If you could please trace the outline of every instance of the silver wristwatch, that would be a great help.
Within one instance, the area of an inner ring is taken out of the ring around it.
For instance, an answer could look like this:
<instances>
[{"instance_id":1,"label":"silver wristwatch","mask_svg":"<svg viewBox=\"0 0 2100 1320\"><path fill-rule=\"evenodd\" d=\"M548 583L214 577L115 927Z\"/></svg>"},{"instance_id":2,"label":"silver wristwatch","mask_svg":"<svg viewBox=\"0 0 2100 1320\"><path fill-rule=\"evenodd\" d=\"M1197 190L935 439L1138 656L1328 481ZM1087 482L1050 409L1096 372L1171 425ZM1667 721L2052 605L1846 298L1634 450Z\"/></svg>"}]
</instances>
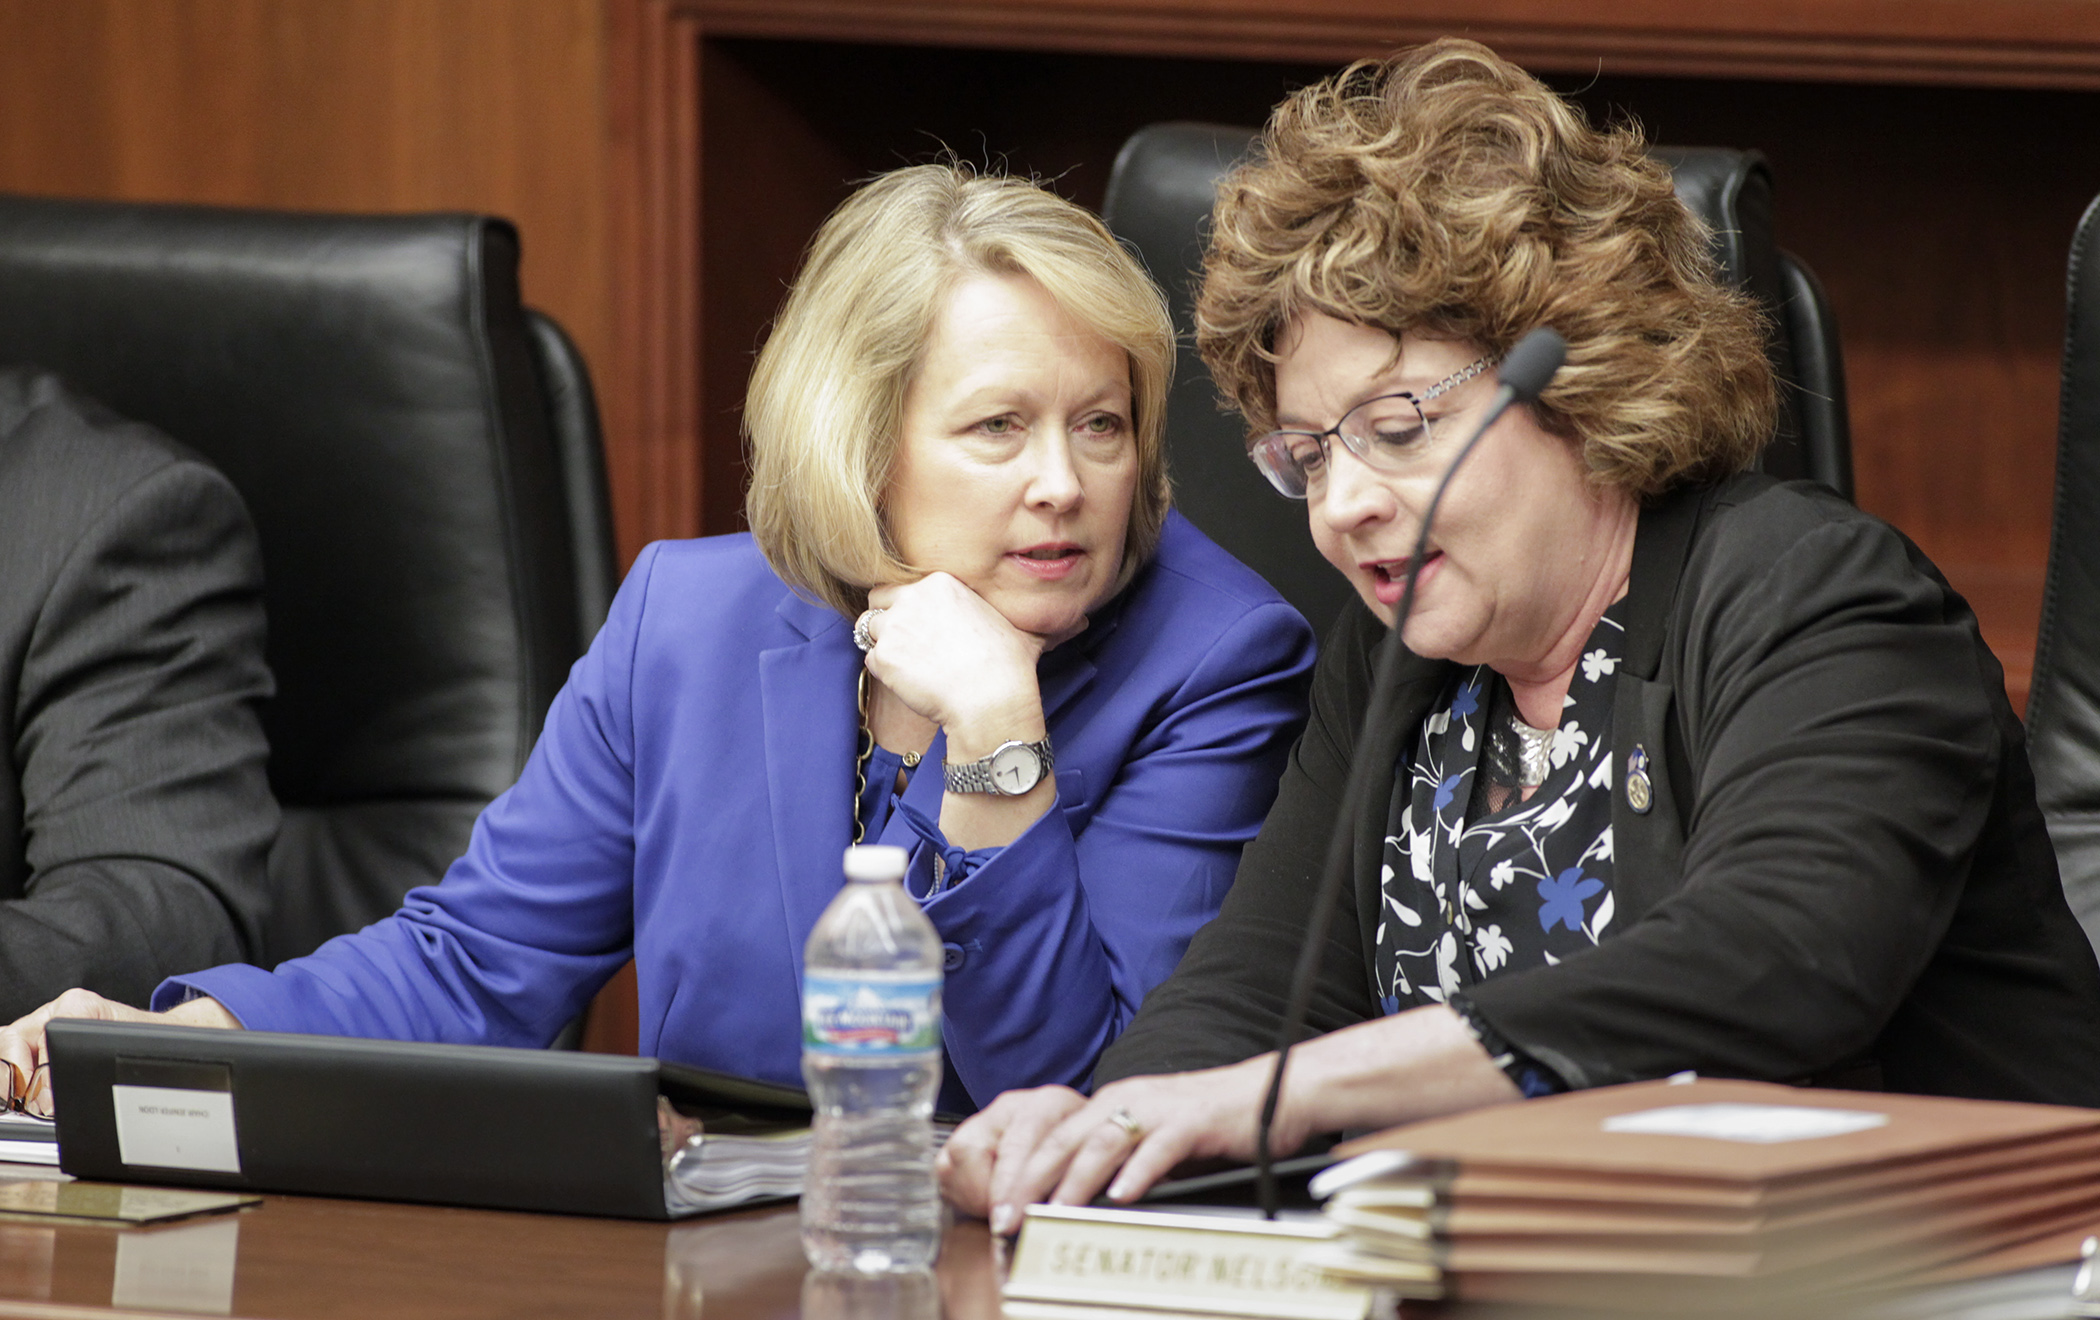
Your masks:
<instances>
[{"instance_id":1,"label":"silver wristwatch","mask_svg":"<svg viewBox=\"0 0 2100 1320\"><path fill-rule=\"evenodd\" d=\"M963 764L943 762L944 786L949 793L986 793L1007 796L1019 796L1027 793L1052 772L1054 760L1050 741L1028 742L1008 741L982 760Z\"/></svg>"}]
</instances>

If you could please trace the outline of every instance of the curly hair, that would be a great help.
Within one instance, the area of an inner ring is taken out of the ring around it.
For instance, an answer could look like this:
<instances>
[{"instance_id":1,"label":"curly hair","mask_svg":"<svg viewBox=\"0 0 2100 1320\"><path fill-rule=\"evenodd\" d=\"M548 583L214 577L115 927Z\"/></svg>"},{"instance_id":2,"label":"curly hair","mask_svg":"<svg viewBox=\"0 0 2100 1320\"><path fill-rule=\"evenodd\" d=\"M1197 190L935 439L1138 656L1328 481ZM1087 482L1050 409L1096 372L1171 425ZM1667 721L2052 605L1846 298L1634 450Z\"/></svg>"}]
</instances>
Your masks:
<instances>
[{"instance_id":1,"label":"curly hair","mask_svg":"<svg viewBox=\"0 0 2100 1320\"><path fill-rule=\"evenodd\" d=\"M1197 314L1198 346L1218 385L1259 434L1276 424L1276 339L1299 315L1314 312L1384 331L1466 342L1499 355L1535 326L1555 328L1570 345L1566 364L1536 408L1541 425L1576 444L1592 480L1641 498L1746 468L1773 433L1776 398L1762 312L1718 278L1706 229L1676 198L1667 169L1648 156L1636 125L1592 128L1581 111L1521 70L1475 42L1445 38L1382 62L1364 61L1293 95L1276 109L1255 153L1221 182Z\"/></svg>"},{"instance_id":2,"label":"curly hair","mask_svg":"<svg viewBox=\"0 0 2100 1320\"><path fill-rule=\"evenodd\" d=\"M1126 585L1156 548L1170 503L1162 420L1174 362L1173 328L1164 297L1136 261L1090 212L1025 179L975 172L960 162L917 165L886 173L863 186L836 209L814 237L781 312L754 364L743 414L751 462L745 512L755 540L775 572L800 592L851 617L861 612L870 586L911 580L925 570L901 560L886 524L882 502L892 478L906 394L944 300L957 283L976 274L1023 275L1039 284L1068 315L1124 351L1129 364L1138 471L1116 590Z\"/></svg>"}]
</instances>

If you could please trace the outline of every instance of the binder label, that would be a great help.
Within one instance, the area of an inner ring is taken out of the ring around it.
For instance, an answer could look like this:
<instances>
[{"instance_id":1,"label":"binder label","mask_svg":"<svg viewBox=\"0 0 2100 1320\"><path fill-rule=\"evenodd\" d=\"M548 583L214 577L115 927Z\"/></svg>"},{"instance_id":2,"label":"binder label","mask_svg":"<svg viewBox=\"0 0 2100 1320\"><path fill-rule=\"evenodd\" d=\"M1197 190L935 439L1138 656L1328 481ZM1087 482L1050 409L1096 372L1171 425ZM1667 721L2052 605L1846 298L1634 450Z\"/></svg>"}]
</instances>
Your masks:
<instances>
[{"instance_id":1,"label":"binder label","mask_svg":"<svg viewBox=\"0 0 2100 1320\"><path fill-rule=\"evenodd\" d=\"M1712 1103L1670 1106L1613 1116L1603 1122L1605 1132L1694 1137L1757 1144L1772 1144L1845 1135L1887 1125L1889 1116L1876 1112L1817 1107L1734 1103Z\"/></svg>"},{"instance_id":2,"label":"binder label","mask_svg":"<svg viewBox=\"0 0 2100 1320\"><path fill-rule=\"evenodd\" d=\"M110 1087L121 1160L128 1165L240 1174L240 1167L233 1097L230 1091L119 1084Z\"/></svg>"}]
</instances>

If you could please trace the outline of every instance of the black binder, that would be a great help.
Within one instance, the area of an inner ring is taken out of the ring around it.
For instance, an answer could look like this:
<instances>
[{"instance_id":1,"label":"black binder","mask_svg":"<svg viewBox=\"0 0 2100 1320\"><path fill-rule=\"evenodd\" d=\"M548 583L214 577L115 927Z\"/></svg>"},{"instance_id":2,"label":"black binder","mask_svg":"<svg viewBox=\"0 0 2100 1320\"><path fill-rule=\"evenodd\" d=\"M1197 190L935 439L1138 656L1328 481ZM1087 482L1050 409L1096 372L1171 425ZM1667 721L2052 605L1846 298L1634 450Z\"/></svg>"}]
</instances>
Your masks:
<instances>
[{"instance_id":1,"label":"black binder","mask_svg":"<svg viewBox=\"0 0 2100 1320\"><path fill-rule=\"evenodd\" d=\"M433 1045L335 1037L60 1019L47 1028L62 1171L86 1179L398 1200L658 1220L667 1219L657 1116L659 1094L686 1109L725 1108L750 1117L807 1124L811 1107L801 1089L646 1058L483 1046ZM125 1102L131 1161L119 1132L119 1097ZM155 1140L144 1141L141 1124L154 1124Z\"/></svg>"}]
</instances>

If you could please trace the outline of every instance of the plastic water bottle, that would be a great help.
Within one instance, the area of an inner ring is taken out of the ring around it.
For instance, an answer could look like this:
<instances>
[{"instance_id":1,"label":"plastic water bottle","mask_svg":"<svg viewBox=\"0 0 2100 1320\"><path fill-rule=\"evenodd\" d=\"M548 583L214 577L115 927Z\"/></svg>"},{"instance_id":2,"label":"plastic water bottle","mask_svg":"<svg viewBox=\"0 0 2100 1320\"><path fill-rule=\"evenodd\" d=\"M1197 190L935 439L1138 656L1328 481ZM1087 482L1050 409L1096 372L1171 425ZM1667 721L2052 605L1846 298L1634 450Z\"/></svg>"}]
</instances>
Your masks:
<instances>
[{"instance_id":1,"label":"plastic water bottle","mask_svg":"<svg viewBox=\"0 0 2100 1320\"><path fill-rule=\"evenodd\" d=\"M801 1231L806 1257L820 1270L880 1273L925 1269L939 1254L943 1216L933 1169L932 1109L941 1074L942 945L930 922L902 886L908 856L902 848L866 844L845 850L845 885L820 918L806 946L803 990L804 1076L815 1111L812 1149L801 1201Z\"/></svg>"}]
</instances>

